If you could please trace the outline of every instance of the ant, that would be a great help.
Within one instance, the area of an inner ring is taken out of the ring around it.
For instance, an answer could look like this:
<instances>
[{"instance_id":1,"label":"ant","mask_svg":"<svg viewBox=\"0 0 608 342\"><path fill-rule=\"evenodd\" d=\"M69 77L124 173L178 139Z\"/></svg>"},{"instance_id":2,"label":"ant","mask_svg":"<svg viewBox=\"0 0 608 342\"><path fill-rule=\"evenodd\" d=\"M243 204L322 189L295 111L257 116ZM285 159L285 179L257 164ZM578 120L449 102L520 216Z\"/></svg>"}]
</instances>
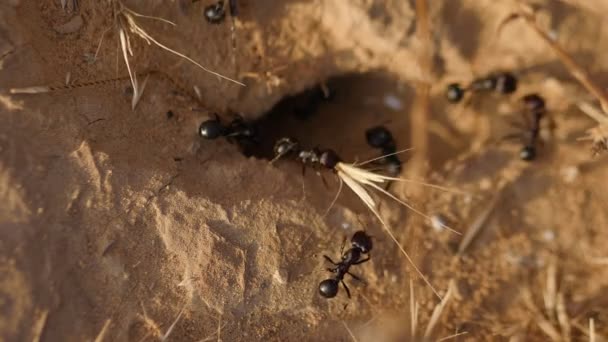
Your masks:
<instances>
[{"instance_id":1,"label":"ant","mask_svg":"<svg viewBox=\"0 0 608 342\"><path fill-rule=\"evenodd\" d=\"M540 137L541 121L546 114L545 100L537 94L532 93L524 96L521 100L523 107L523 115L525 119L525 125L517 123L512 124L525 131L525 132L506 135L503 139L507 139L518 138L523 140L523 146L519 153L520 160L531 161L535 159L537 155L537 147Z\"/></svg>"},{"instance_id":2,"label":"ant","mask_svg":"<svg viewBox=\"0 0 608 342\"><path fill-rule=\"evenodd\" d=\"M199 127L199 135L204 138L212 140L220 137L224 137L231 141L234 139L241 145L253 143L257 143L257 129L250 123L245 122L242 117L238 116L231 122L227 125L222 124L218 115L216 113L214 119L209 119L201 123Z\"/></svg>"},{"instance_id":3,"label":"ant","mask_svg":"<svg viewBox=\"0 0 608 342\"><path fill-rule=\"evenodd\" d=\"M204 8L204 14L207 21L212 24L219 24L223 22L225 18L224 0L219 0L217 3L209 5ZM194 0L193 2L199 1L198 0Z\"/></svg>"},{"instance_id":4,"label":"ant","mask_svg":"<svg viewBox=\"0 0 608 342\"><path fill-rule=\"evenodd\" d=\"M298 141L293 138L285 137L280 139L275 143L274 150L275 157L272 162L284 156L289 155L293 156L297 160L301 162L303 167L303 172L306 165L312 166L313 168L324 167L328 169L334 170L335 167L341 160L335 151L328 149L323 150L316 148L309 150L303 150Z\"/></svg>"},{"instance_id":5,"label":"ant","mask_svg":"<svg viewBox=\"0 0 608 342\"><path fill-rule=\"evenodd\" d=\"M373 246L371 237L363 231L357 231L351 239L351 243L352 247L343 253L345 242L343 242L340 253L341 255L341 261L337 263L325 254L324 257L328 262L332 263L336 267L326 269L330 272L335 273L334 277L321 281L319 284L319 291L320 295L326 298L332 298L337 295L340 283L342 284L347 294L348 298L351 298L350 290L343 279L346 274L359 281L364 281L357 276L349 272L351 266L360 264L370 260L369 254L366 259L362 259L362 256L369 253Z\"/></svg>"},{"instance_id":6,"label":"ant","mask_svg":"<svg viewBox=\"0 0 608 342\"><path fill-rule=\"evenodd\" d=\"M485 77L473 80L471 84L463 88L459 83L452 83L447 86L446 92L446 96L449 102L456 103L461 101L467 91L475 92L492 91L503 94L509 94L514 92L517 88L517 78L512 73L506 72L502 72L489 75Z\"/></svg>"},{"instance_id":7,"label":"ant","mask_svg":"<svg viewBox=\"0 0 608 342\"><path fill-rule=\"evenodd\" d=\"M545 100L537 94L528 94L522 98L522 100L528 125L527 129L528 129L527 135L523 136L524 140L524 145L520 151L519 155L522 160L527 161L531 161L535 159L537 154L536 152L536 148L539 139L541 126L540 125L542 119L546 113ZM532 116L531 121L528 115Z\"/></svg>"},{"instance_id":8,"label":"ant","mask_svg":"<svg viewBox=\"0 0 608 342\"><path fill-rule=\"evenodd\" d=\"M367 130L365 134L367 142L371 147L381 149L383 157L380 161L387 165L387 170L390 175L397 176L401 171L402 162L395 153L397 152L395 141L390 131L385 126L377 126Z\"/></svg>"}]
</instances>

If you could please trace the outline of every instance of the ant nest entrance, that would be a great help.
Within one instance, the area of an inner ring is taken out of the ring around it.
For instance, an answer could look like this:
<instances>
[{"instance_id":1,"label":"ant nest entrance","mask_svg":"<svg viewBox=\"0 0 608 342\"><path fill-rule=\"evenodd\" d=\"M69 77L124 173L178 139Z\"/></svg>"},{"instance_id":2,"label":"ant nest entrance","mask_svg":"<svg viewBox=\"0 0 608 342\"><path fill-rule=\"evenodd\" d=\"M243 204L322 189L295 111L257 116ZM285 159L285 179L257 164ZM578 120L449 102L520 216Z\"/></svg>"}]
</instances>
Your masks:
<instances>
[{"instance_id":1,"label":"ant nest entrance","mask_svg":"<svg viewBox=\"0 0 608 342\"><path fill-rule=\"evenodd\" d=\"M287 95L255 123L259 138L254 147L247 150L245 154L269 160L275 158L273 148L278 140L285 137L295 138L305 148L331 148L346 161L352 162L366 160L412 147L411 138L410 115L415 94L414 89L407 83L390 74L378 71L366 73L352 73L330 78L294 95ZM446 160L459 153L444 138L431 132L429 138L434 149L430 156L432 168L439 168ZM368 131L384 127L395 140L394 149L384 149L379 146L369 145ZM406 162L410 155L407 153L398 155L401 161ZM432 108L432 111L442 112L442 108ZM438 120L444 118L437 115Z\"/></svg>"},{"instance_id":2,"label":"ant nest entrance","mask_svg":"<svg viewBox=\"0 0 608 342\"><path fill-rule=\"evenodd\" d=\"M366 138L366 130L378 126L383 126L390 130L397 141L398 149L405 149L409 144L409 112L413 94L413 90L389 75L377 72L361 74L349 74L328 79L295 95L285 97L278 103L256 123L260 137L260 144L251 152L256 157L270 159L274 157L273 149L275 142L284 137L294 138L307 148L331 148L346 160L351 161L368 159L379 155L380 151L368 145Z\"/></svg>"}]
</instances>

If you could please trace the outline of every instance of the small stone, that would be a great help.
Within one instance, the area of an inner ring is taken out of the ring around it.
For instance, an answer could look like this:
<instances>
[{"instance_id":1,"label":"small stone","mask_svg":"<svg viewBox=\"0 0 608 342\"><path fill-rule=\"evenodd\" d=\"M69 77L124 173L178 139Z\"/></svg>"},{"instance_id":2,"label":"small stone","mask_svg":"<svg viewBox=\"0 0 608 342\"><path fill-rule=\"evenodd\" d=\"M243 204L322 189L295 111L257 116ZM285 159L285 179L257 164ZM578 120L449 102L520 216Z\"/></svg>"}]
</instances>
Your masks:
<instances>
[{"instance_id":1,"label":"small stone","mask_svg":"<svg viewBox=\"0 0 608 342\"><path fill-rule=\"evenodd\" d=\"M566 166L568 167L563 167L560 171L563 181L567 183L573 183L578 177L580 173L579 167L575 166Z\"/></svg>"},{"instance_id":2,"label":"small stone","mask_svg":"<svg viewBox=\"0 0 608 342\"><path fill-rule=\"evenodd\" d=\"M277 283L283 285L287 283L288 275L287 271L285 269L281 268L275 271L273 275L273 280Z\"/></svg>"},{"instance_id":3,"label":"small stone","mask_svg":"<svg viewBox=\"0 0 608 342\"><path fill-rule=\"evenodd\" d=\"M67 22L61 25L59 25L54 28L56 32L60 33L61 34L68 34L77 32L83 26L84 22L84 21L80 15L76 15L71 19Z\"/></svg>"}]
</instances>

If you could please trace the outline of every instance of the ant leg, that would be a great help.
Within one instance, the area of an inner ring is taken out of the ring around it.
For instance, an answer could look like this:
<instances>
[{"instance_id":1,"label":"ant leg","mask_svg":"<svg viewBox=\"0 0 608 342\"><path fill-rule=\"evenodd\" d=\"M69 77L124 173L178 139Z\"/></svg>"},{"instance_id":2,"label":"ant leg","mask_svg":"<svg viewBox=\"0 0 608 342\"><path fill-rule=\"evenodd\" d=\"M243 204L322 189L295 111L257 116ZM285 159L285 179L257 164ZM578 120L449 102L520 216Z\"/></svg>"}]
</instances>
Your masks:
<instances>
[{"instance_id":1,"label":"ant leg","mask_svg":"<svg viewBox=\"0 0 608 342\"><path fill-rule=\"evenodd\" d=\"M366 259L360 260L354 263L352 263L352 265L356 265L364 263L370 260L370 259L369 255Z\"/></svg>"},{"instance_id":2,"label":"ant leg","mask_svg":"<svg viewBox=\"0 0 608 342\"><path fill-rule=\"evenodd\" d=\"M328 261L334 265L339 265L338 263L334 262L331 258L326 255L323 255L324 258Z\"/></svg>"},{"instance_id":3,"label":"ant leg","mask_svg":"<svg viewBox=\"0 0 608 342\"><path fill-rule=\"evenodd\" d=\"M342 280L341 282L346 292L349 299L351 299L351 296L350 291L348 287L344 281Z\"/></svg>"},{"instance_id":4,"label":"ant leg","mask_svg":"<svg viewBox=\"0 0 608 342\"><path fill-rule=\"evenodd\" d=\"M321 177L323 183L326 189L329 189L329 186L326 180L321 172L317 170L317 175Z\"/></svg>"},{"instance_id":5,"label":"ant leg","mask_svg":"<svg viewBox=\"0 0 608 342\"><path fill-rule=\"evenodd\" d=\"M346 273L351 276L354 279L362 283L367 284L364 280L357 276L349 272Z\"/></svg>"}]
</instances>

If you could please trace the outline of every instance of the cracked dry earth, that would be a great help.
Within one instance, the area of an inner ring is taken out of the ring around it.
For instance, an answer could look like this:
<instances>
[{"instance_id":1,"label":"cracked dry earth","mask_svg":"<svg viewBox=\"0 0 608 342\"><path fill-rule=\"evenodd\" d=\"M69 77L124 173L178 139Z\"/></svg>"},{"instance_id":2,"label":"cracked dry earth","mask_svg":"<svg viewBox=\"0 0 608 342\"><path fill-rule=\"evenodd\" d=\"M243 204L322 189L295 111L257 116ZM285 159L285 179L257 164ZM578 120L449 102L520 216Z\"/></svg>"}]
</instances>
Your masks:
<instances>
[{"instance_id":1,"label":"cracked dry earth","mask_svg":"<svg viewBox=\"0 0 608 342\"><path fill-rule=\"evenodd\" d=\"M176 28L144 17L136 19L153 37L221 74L247 84L245 88L203 72L186 61L132 36L134 70L155 70L136 109L132 110L128 80L39 94L8 94L7 88L63 84L68 74L72 84L126 76L110 1L80 1L78 10L54 0L28 1L10 0L0 3L0 335L2 341L150 341L164 339L179 341L223 340L413 341L409 303L418 302L418 336L423 335L438 301L359 200L346 189L328 215L323 216L337 189L337 179L327 172L328 187L311 171L302 177L299 165L286 160L272 165L262 157L245 157L227 141L202 141L196 128L213 113L242 113L246 119L265 118L265 150L281 135L293 135L309 146L334 147L346 161L363 160L376 155L365 143L364 130L379 123L391 128L401 148L410 147L410 114L414 109L414 81L425 77L416 61L421 43L414 38L416 20L413 1L239 1L240 13L235 23L236 51L232 50L230 20L214 26L202 20L202 9L211 1L123 1L133 11L172 20ZM380 201L380 211L415 262L443 296L451 283L452 294L430 335L433 340L466 331L452 340L538 340L557 339L587 340L589 318L593 318L599 338L608 334L606 245L606 156L591 159L587 146L577 140L593 123L574 107L576 101L591 99L569 76L545 45L520 22L511 22L497 37L496 28L513 10L510 1L455 0L429 4L435 54L430 101L429 182L466 191L468 195L427 190L408 183L391 185L391 191L426 213L441 214L452 227L464 234L486 215L479 234L463 249L463 236L433 229L427 221L389 201ZM553 30L568 51L606 85L608 28L599 13L604 1L546 1L539 1L541 24ZM509 115L517 111L516 99L532 91L546 97L557 127L553 136L545 136L538 160L528 164L516 159L518 145L497 140L509 131ZM328 276L322 254L337 258L342 239L363 228L375 239L372 260L354 270L366 283L348 282L354 297L348 301L343 291L331 301L318 296L317 284ZM522 85L511 98L476 98L469 106L449 105L442 96L445 85L500 69L515 70ZM322 105L310 119L301 122L281 105L267 114L277 102L326 80L336 91L336 100ZM194 85L201 97L187 95Z\"/></svg>"}]
</instances>

